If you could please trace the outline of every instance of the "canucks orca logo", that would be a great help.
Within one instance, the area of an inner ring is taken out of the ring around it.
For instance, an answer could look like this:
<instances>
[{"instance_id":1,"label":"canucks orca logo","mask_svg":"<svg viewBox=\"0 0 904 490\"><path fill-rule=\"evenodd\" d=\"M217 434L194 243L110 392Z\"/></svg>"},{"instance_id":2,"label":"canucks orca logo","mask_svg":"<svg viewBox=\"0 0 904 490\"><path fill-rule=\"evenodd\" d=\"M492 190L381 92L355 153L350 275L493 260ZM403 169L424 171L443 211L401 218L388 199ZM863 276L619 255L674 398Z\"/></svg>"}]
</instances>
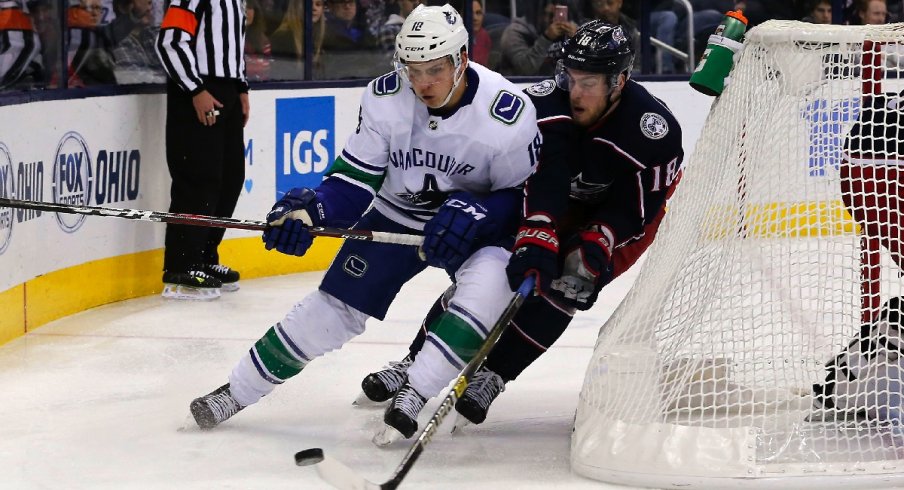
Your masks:
<instances>
[{"instance_id":1,"label":"canucks orca logo","mask_svg":"<svg viewBox=\"0 0 904 490\"><path fill-rule=\"evenodd\" d=\"M451 25L452 25L456 24L457 20L457 18L454 14L454 13L447 11L443 12L446 18L446 21Z\"/></svg>"},{"instance_id":2,"label":"canucks orca logo","mask_svg":"<svg viewBox=\"0 0 904 490\"><path fill-rule=\"evenodd\" d=\"M396 193L397 196L413 205L418 206L432 208L436 208L443 204L448 199L448 193L437 191L421 191L414 193Z\"/></svg>"},{"instance_id":3,"label":"canucks orca logo","mask_svg":"<svg viewBox=\"0 0 904 490\"><path fill-rule=\"evenodd\" d=\"M9 198L14 198L13 177L13 163L8 148L2 143L0 143L0 197ZM4 253L11 242L11 238L14 219L13 208L0 208L0 254Z\"/></svg>"},{"instance_id":4,"label":"canucks orca logo","mask_svg":"<svg viewBox=\"0 0 904 490\"><path fill-rule=\"evenodd\" d=\"M439 186L435 178L432 174L426 174L424 180L423 186L421 190L416 192L398 193L395 195L399 198L413 205L431 208L437 208L447 200L449 193L445 192L439 190Z\"/></svg>"},{"instance_id":5,"label":"canucks orca logo","mask_svg":"<svg viewBox=\"0 0 904 490\"><path fill-rule=\"evenodd\" d=\"M54 158L53 177L53 201L57 203L78 206L89 205L92 181L91 174L91 154L84 138L78 132L70 131L65 134L60 141ZM56 213L56 219L62 230L68 233L72 233L79 229L86 219L85 215L72 216L68 214Z\"/></svg>"}]
</instances>

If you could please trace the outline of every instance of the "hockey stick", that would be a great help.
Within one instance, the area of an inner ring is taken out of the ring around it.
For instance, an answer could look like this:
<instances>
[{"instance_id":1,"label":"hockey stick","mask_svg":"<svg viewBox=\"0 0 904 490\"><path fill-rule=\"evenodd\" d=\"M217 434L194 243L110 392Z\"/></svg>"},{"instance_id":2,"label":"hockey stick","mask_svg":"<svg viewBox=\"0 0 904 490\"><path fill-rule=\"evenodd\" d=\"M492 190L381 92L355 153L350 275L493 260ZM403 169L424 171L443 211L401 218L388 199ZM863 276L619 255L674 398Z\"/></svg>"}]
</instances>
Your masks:
<instances>
[{"instance_id":1,"label":"hockey stick","mask_svg":"<svg viewBox=\"0 0 904 490\"><path fill-rule=\"evenodd\" d=\"M447 394L390 478L384 483L374 483L362 477L343 463L325 455L322 448L306 449L295 454L295 461L298 466L316 465L317 472L321 478L336 488L352 490L396 489L400 484L430 441L447 415L451 412L456 402L465 391L474 374L479 368L522 304L534 288L534 277L530 276L524 280L518 290L508 304L478 351L462 370L454 385Z\"/></svg>"},{"instance_id":2,"label":"hockey stick","mask_svg":"<svg viewBox=\"0 0 904 490\"><path fill-rule=\"evenodd\" d=\"M251 230L266 230L269 226L267 222L189 214L129 209L110 208L94 206L82 206L10 199L0 197L0 208L4 207L83 215L115 217L136 220L195 226ZM423 237L416 235L326 227L310 227L309 232L314 236L341 238L405 245L420 246L423 242Z\"/></svg>"}]
</instances>

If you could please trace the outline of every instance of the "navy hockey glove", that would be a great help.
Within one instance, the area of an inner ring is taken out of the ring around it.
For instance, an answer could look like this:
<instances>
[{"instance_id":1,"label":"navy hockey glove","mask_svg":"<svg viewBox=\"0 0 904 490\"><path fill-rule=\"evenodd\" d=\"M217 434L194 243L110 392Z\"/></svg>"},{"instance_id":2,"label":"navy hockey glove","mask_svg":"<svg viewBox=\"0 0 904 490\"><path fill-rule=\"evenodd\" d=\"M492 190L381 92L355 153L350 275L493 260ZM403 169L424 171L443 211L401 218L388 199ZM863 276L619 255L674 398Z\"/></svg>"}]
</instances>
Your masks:
<instances>
[{"instance_id":1,"label":"navy hockey glove","mask_svg":"<svg viewBox=\"0 0 904 490\"><path fill-rule=\"evenodd\" d=\"M584 231L579 234L578 238L568 249L564 262L562 276L551 283L549 296L561 304L575 308L582 311L591 308L598 296L599 291L611 278L611 245L606 235L596 231Z\"/></svg>"},{"instance_id":2,"label":"navy hockey glove","mask_svg":"<svg viewBox=\"0 0 904 490\"><path fill-rule=\"evenodd\" d=\"M308 229L311 226L319 226L323 219L322 206L313 190L308 188L294 188L276 202L265 219L270 227L264 230L262 238L268 251L274 248L280 252L288 255L303 256L313 243L313 238Z\"/></svg>"},{"instance_id":3,"label":"navy hockey glove","mask_svg":"<svg viewBox=\"0 0 904 490\"><path fill-rule=\"evenodd\" d=\"M483 245L481 239L490 234L494 224L486 208L473 196L467 193L455 193L439 209L437 213L424 227L424 241L423 250L426 260L429 265L445 269L448 273L453 274L472 253Z\"/></svg>"},{"instance_id":4,"label":"navy hockey glove","mask_svg":"<svg viewBox=\"0 0 904 490\"><path fill-rule=\"evenodd\" d=\"M510 286L514 291L518 289L525 278L530 275L535 275L535 291L545 293L549 291L550 281L559 275L558 261L559 247L559 240L551 223L544 221L528 219L524 221L518 231L513 249L513 253L506 268L506 272Z\"/></svg>"}]
</instances>

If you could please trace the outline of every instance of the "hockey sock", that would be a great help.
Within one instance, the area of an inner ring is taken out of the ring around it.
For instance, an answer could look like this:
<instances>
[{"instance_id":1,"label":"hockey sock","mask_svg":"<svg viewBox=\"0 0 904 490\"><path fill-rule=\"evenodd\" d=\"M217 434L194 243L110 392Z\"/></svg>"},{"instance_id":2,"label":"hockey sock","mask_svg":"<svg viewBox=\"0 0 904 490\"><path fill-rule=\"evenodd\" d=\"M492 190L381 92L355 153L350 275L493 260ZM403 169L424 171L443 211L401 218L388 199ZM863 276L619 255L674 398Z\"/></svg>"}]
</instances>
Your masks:
<instances>
[{"instance_id":1,"label":"hockey sock","mask_svg":"<svg viewBox=\"0 0 904 490\"><path fill-rule=\"evenodd\" d=\"M484 366L498 374L507 382L514 380L530 365L540 357L563 333L572 319L571 315L551 305L547 300L526 301L520 310L488 356Z\"/></svg>"},{"instance_id":2,"label":"hockey sock","mask_svg":"<svg viewBox=\"0 0 904 490\"><path fill-rule=\"evenodd\" d=\"M462 316L451 312L443 312L430 327L430 333L427 340L437 345L445 355L452 354L461 362L461 367L472 359L483 342L484 338L475 327Z\"/></svg>"},{"instance_id":3,"label":"hockey sock","mask_svg":"<svg viewBox=\"0 0 904 490\"><path fill-rule=\"evenodd\" d=\"M278 323L270 328L262 338L257 341L251 349L251 358L261 377L274 384L279 384L299 373L309 361L304 354L291 340L283 329L282 324Z\"/></svg>"}]
</instances>

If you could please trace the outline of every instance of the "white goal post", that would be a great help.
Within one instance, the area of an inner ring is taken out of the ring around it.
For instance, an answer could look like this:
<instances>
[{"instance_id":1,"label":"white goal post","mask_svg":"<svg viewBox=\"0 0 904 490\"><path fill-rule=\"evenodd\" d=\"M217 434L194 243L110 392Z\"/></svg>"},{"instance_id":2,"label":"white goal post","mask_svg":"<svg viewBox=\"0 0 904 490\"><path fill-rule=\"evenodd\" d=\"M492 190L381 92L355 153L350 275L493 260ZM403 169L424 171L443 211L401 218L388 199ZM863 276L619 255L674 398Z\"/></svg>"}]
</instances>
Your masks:
<instances>
[{"instance_id":1,"label":"white goal post","mask_svg":"<svg viewBox=\"0 0 904 490\"><path fill-rule=\"evenodd\" d=\"M900 269L888 245L865 228L874 225L887 231L899 194L904 205L904 154L898 154L892 125L869 143L890 150L877 165L903 172L873 194L853 198L866 217L882 223L858 221L841 189L851 183L844 154L847 136L873 94L904 90L904 79L899 80L898 56L904 68L904 24L869 26L826 26L787 21L770 21L749 30L725 92L715 102L656 239L629 294L601 330L579 400L571 448L572 467L578 474L609 482L649 487L873 488L904 485L904 431L900 425L862 413L821 410L813 408L813 384L824 381L827 364L859 334L862 323L874 320L886 299L902 295ZM889 239L904 241L904 232Z\"/></svg>"}]
</instances>

